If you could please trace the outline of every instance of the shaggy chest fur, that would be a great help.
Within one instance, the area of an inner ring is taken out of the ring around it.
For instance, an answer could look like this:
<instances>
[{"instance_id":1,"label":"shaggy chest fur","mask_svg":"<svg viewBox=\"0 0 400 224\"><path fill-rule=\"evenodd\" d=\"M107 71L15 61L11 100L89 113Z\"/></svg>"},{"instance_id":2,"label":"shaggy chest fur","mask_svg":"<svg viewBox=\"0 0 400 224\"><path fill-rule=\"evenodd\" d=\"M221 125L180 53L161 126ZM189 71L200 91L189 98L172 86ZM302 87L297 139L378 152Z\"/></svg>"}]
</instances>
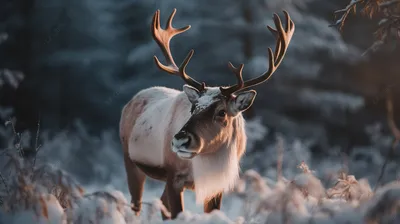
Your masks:
<instances>
[{"instance_id":1,"label":"shaggy chest fur","mask_svg":"<svg viewBox=\"0 0 400 224\"><path fill-rule=\"evenodd\" d=\"M225 148L212 155L200 155L194 158L188 166L175 167L174 174L174 188L179 189L187 189L195 191L196 197L196 202L200 204L221 192L225 192L231 190L234 186L239 175L239 168L237 155L236 151ZM154 167L142 164L138 164L142 171L151 177L160 180L165 180L168 170L163 168Z\"/></svg>"},{"instance_id":2,"label":"shaggy chest fur","mask_svg":"<svg viewBox=\"0 0 400 224\"><path fill-rule=\"evenodd\" d=\"M192 162L194 182L195 187L196 199L196 203L201 203L211 198L217 194L223 192L230 191L234 186L239 176L239 167L237 154L236 147L228 148L221 149L215 153L210 155L201 155L194 158Z\"/></svg>"}]
</instances>

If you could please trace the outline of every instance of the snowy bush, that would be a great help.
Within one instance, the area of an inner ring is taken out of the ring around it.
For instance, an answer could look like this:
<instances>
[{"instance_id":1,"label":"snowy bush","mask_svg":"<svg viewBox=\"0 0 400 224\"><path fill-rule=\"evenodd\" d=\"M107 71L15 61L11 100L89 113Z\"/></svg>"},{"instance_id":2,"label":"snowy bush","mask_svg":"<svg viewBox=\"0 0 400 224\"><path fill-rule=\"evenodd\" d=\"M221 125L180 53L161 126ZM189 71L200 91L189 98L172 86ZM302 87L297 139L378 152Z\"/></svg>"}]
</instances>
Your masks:
<instances>
[{"instance_id":1,"label":"snowy bush","mask_svg":"<svg viewBox=\"0 0 400 224\"><path fill-rule=\"evenodd\" d=\"M398 211L400 203L400 183L396 181L379 188L374 195L366 179L357 180L354 176L343 173L334 185L327 189L322 184L320 180L314 176L306 164L302 163L297 175L291 180L284 179L274 182L268 181L253 170L246 171L241 177L231 197L240 197L243 214L235 220L231 220L221 211L215 211L209 214L195 214L189 211L184 211L174 220L164 221L171 224L180 223L212 224L258 223L390 223L394 220L399 220ZM1 221L5 223L161 223L160 212L168 213L160 200L155 200L151 203L145 203L151 208L149 212L139 217L134 216L127 199L118 191L105 191L86 194L65 173L46 167L46 171L53 182L58 179L58 185L65 195L61 196L51 189L46 182L39 178L29 178L28 172L24 172L19 163L14 161L20 172L16 177L14 183L8 185L8 191L1 209ZM44 169L38 169L39 174Z\"/></svg>"},{"instance_id":2,"label":"snowy bush","mask_svg":"<svg viewBox=\"0 0 400 224\"><path fill-rule=\"evenodd\" d=\"M116 223L176 223L207 224L271 223L275 224L284 223L390 223L398 218L400 184L396 181L387 184L377 189L375 193L371 188L368 180L363 178L359 179L340 170L334 183L322 182L317 176L319 169L311 170L306 163L288 159L284 160L280 153L296 153L304 154L307 150L299 142L292 144L284 144L284 139L280 136L276 147L281 147L283 151L279 152L272 160L280 160L280 166L288 165L291 170L287 176L277 168L277 181L270 177L265 177L255 170L249 169L242 174L233 191L226 195L227 200L236 199L235 206L239 206L240 213L233 217L229 216L222 211L215 211L209 214L196 213L187 209L174 220L161 221L161 212L168 216L169 212L158 199L143 202L145 208L140 217L136 217L132 211L126 194L118 190L94 190L90 192L79 184L70 174L51 165L35 165L19 156L17 148L10 148L2 153L2 157L7 157L4 170L10 174L6 177L2 175L0 192L1 200L0 222L5 223ZM254 124L254 129L257 133L264 129ZM306 161L310 161L310 157L306 155Z\"/></svg>"},{"instance_id":3,"label":"snowy bush","mask_svg":"<svg viewBox=\"0 0 400 224\"><path fill-rule=\"evenodd\" d=\"M327 158L313 158L308 143L296 139L290 140L281 135L277 136L276 143L265 147L254 143L266 137L268 129L262 125L259 117L248 121L249 149L256 147L246 157L241 176L232 192L225 195L222 210L206 214L192 210L190 205L174 220L161 221L161 213L169 217L169 212L156 195L143 200L143 210L138 218L131 210L129 195L126 191L125 172L120 158L114 149L118 147L118 142L111 133L105 133L99 138L90 135L83 126L77 125L78 133L66 132L54 134L43 132L41 138L43 145L36 149L41 155L28 156L24 154L27 141L31 136L13 132L12 120L8 121L6 126L0 127L0 131L4 148L0 152L1 171L0 180L0 223L53 223L57 224L82 223L120 223L135 224L160 223L223 224L268 223L274 224L287 223L351 223L396 223L399 219L398 212L400 200L400 183L396 181L389 182L373 190L366 176L375 178L376 174L351 175L343 169L341 161L334 157L334 153ZM355 153L377 158L381 155L380 147L388 144L387 136L380 133L378 125L367 127L374 144L367 150L356 149ZM85 166L92 167L89 174L93 177L84 184L79 183L77 170ZM79 155L86 147L96 147L97 154L83 160ZM365 161L357 161L367 156L353 156L349 157L348 164L358 164L349 167L364 167ZM371 171L382 165L382 159L377 159L370 163ZM1 110L2 120L9 116L10 111ZM145 193L152 190L153 184L146 187Z\"/></svg>"}]
</instances>

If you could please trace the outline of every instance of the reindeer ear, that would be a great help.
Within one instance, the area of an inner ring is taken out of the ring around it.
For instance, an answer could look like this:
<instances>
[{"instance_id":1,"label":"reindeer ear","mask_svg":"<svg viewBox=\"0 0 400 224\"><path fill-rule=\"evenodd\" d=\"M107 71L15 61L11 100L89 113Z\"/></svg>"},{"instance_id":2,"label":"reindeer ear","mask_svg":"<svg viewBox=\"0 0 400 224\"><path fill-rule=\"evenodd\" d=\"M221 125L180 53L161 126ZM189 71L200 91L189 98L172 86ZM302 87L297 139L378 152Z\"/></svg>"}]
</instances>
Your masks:
<instances>
[{"instance_id":1,"label":"reindeer ear","mask_svg":"<svg viewBox=\"0 0 400 224\"><path fill-rule=\"evenodd\" d=\"M200 96L200 95L199 91L195 88L189 85L185 84L183 87L183 90L187 96L190 102L194 103Z\"/></svg>"},{"instance_id":2,"label":"reindeer ear","mask_svg":"<svg viewBox=\"0 0 400 224\"><path fill-rule=\"evenodd\" d=\"M253 103L256 96L256 91L254 90L248 90L250 91L245 91L237 94L234 98L230 99L229 103L229 109L232 114L235 115L248 109Z\"/></svg>"}]
</instances>

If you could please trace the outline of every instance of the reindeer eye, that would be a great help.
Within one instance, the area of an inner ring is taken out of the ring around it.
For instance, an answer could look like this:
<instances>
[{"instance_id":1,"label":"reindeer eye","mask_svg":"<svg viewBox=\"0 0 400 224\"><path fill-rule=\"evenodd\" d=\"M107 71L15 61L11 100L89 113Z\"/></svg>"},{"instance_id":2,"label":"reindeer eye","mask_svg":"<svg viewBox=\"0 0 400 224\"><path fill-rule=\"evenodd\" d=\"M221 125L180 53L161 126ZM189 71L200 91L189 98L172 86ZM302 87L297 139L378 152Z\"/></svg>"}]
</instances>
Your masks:
<instances>
[{"instance_id":1,"label":"reindeer eye","mask_svg":"<svg viewBox=\"0 0 400 224\"><path fill-rule=\"evenodd\" d=\"M226 111L224 110L220 110L219 112L218 110L217 116L221 117L225 117L226 113Z\"/></svg>"}]
</instances>

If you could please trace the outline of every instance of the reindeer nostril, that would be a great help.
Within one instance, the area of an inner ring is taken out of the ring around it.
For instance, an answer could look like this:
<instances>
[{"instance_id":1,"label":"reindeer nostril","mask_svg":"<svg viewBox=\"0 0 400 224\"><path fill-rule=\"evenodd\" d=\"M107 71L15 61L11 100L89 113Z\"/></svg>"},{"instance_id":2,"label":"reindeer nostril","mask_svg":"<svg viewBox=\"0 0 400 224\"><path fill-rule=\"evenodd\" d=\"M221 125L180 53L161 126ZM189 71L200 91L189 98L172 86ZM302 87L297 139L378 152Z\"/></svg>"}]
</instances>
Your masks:
<instances>
[{"instance_id":1,"label":"reindeer nostril","mask_svg":"<svg viewBox=\"0 0 400 224\"><path fill-rule=\"evenodd\" d=\"M187 135L186 131L181 131L179 132L175 135L176 140L177 139L180 139L188 137L187 136Z\"/></svg>"},{"instance_id":2,"label":"reindeer nostril","mask_svg":"<svg viewBox=\"0 0 400 224\"><path fill-rule=\"evenodd\" d=\"M181 146L185 147L189 147L191 145L193 136L189 133L184 130L179 131L174 137L177 140L182 140L180 144L181 144Z\"/></svg>"},{"instance_id":3,"label":"reindeer nostril","mask_svg":"<svg viewBox=\"0 0 400 224\"><path fill-rule=\"evenodd\" d=\"M182 146L187 147L189 147L191 143L191 139L192 140L190 136L191 135L187 135L187 142L182 145Z\"/></svg>"}]
</instances>

